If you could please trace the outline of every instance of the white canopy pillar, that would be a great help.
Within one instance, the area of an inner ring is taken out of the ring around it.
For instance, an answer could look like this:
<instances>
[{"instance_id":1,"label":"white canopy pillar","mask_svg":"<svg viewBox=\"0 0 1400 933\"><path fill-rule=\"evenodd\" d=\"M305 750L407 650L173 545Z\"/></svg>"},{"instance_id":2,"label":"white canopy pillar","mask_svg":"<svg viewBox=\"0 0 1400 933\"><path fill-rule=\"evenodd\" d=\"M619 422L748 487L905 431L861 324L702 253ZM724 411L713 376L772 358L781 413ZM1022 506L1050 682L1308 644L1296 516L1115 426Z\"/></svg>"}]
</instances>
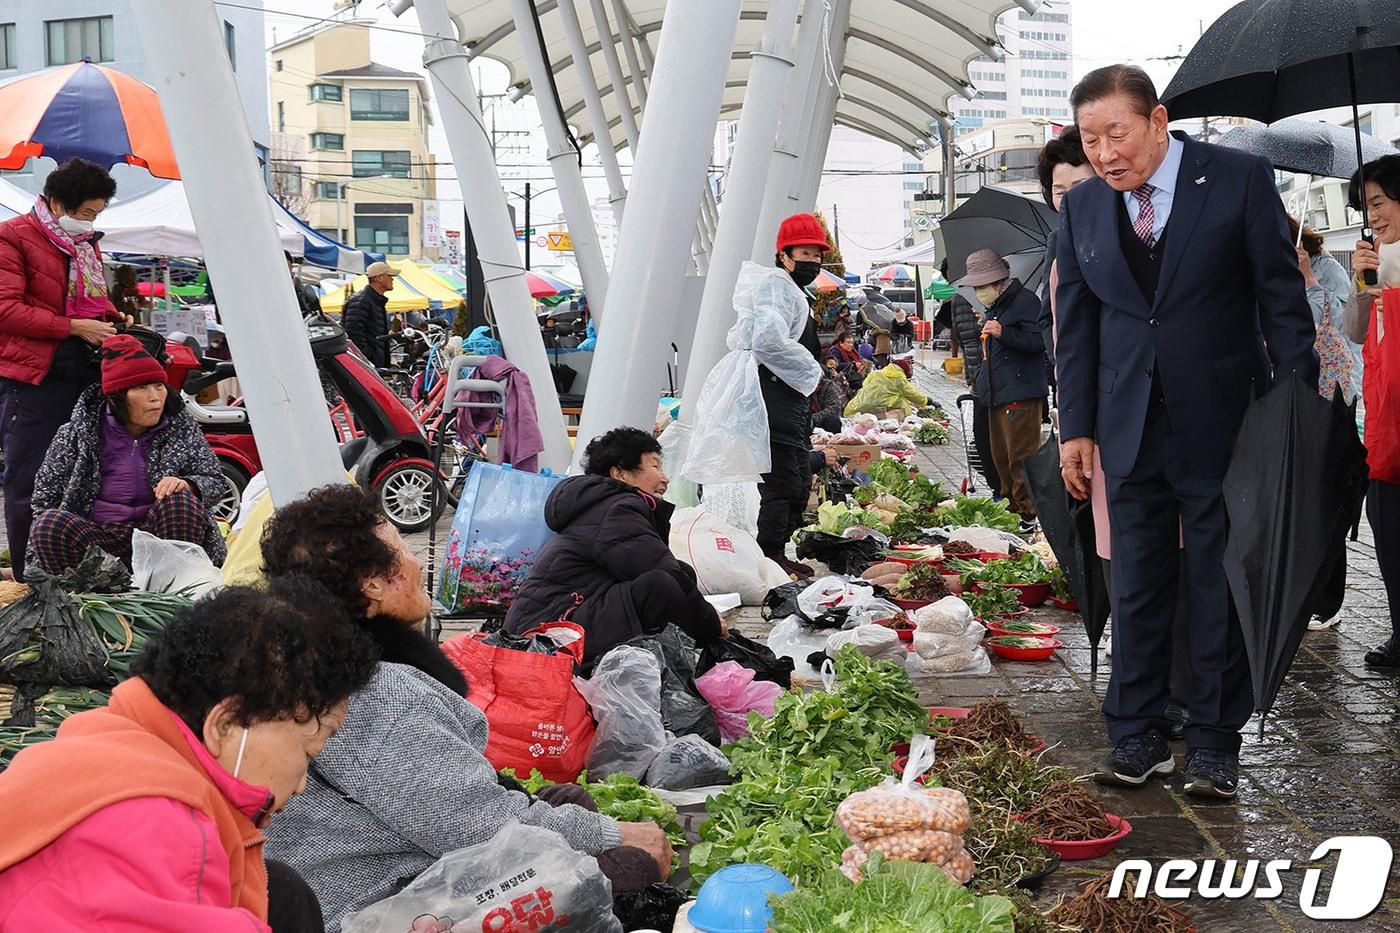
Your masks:
<instances>
[{"instance_id":1,"label":"white canopy pillar","mask_svg":"<svg viewBox=\"0 0 1400 933\"><path fill-rule=\"evenodd\" d=\"M789 213L810 212L815 205L834 122L836 108L840 95L839 80L843 70L852 0L833 0L832 20L829 32L830 41L829 59L823 60L817 81L820 91L819 106L812 111L800 166L789 199ZM830 75L827 61L835 75Z\"/></svg>"},{"instance_id":2,"label":"white canopy pillar","mask_svg":"<svg viewBox=\"0 0 1400 933\"><path fill-rule=\"evenodd\" d=\"M616 47L612 41L612 29L602 0L591 0L591 9L613 92L629 147L634 156L638 145L639 132L633 111L626 81L623 75ZM620 41L625 42L624 27L619 23Z\"/></svg>"},{"instance_id":3,"label":"white canopy pillar","mask_svg":"<svg viewBox=\"0 0 1400 933\"><path fill-rule=\"evenodd\" d=\"M761 46L754 51L725 193L725 200L687 366L682 402L682 421L693 424L696 402L710 370L726 351L725 337L735 318L733 294L739 268L753 252L753 232L763 201L783 99L782 92L793 65L791 54L799 0L773 0L768 12Z\"/></svg>"},{"instance_id":4,"label":"white canopy pillar","mask_svg":"<svg viewBox=\"0 0 1400 933\"><path fill-rule=\"evenodd\" d=\"M569 442L554 383L522 267L505 196L493 158L489 137L482 120L466 52L456 37L444 0L415 0L420 26L425 38L424 63L430 75L458 177L473 181L462 186L463 203L475 237L489 297L506 355L530 379L545 450L540 459L541 466L563 472L570 460Z\"/></svg>"},{"instance_id":5,"label":"white canopy pillar","mask_svg":"<svg viewBox=\"0 0 1400 933\"><path fill-rule=\"evenodd\" d=\"M155 86L181 171L185 192L203 244L209 274L219 293L220 308L274 503L284 505L323 485L345 482L345 476L308 339L282 253L280 239L254 153L253 142L224 45L224 32L211 0L191 0L173 5L163 0L135 0L135 21L141 25Z\"/></svg>"},{"instance_id":6,"label":"white canopy pillar","mask_svg":"<svg viewBox=\"0 0 1400 933\"><path fill-rule=\"evenodd\" d=\"M627 61L631 85L636 94L639 108L644 118L647 99L646 82L641 67L629 17L623 0L612 0L613 11L618 23L618 28L625 57Z\"/></svg>"},{"instance_id":7,"label":"white canopy pillar","mask_svg":"<svg viewBox=\"0 0 1400 933\"><path fill-rule=\"evenodd\" d=\"M538 107L547 145L547 157L558 191L572 241L573 250L593 318L599 321L604 313L608 276L593 218L591 203L584 184L575 150L563 121L550 77L546 52L540 45L534 23L534 11L530 0L511 0L512 14Z\"/></svg>"},{"instance_id":8,"label":"white canopy pillar","mask_svg":"<svg viewBox=\"0 0 1400 933\"><path fill-rule=\"evenodd\" d=\"M823 45L822 22L825 11L825 0L805 0L797 38L796 67L790 73L764 192L762 206L754 232L751 255L755 261L765 265L772 262L776 234L782 219L790 213L787 209L787 196L795 176L802 142L801 132L805 113L811 109Z\"/></svg>"},{"instance_id":9,"label":"white canopy pillar","mask_svg":"<svg viewBox=\"0 0 1400 933\"><path fill-rule=\"evenodd\" d=\"M588 439L622 425L649 427L653 423L661 387L665 385L666 348L677 328L675 293L686 272L688 248L695 233L709 160L742 0L711 0L668 4L651 83L647 133L636 155L630 207L622 225L611 287L610 312L601 329L592 371L609 377L591 380L580 424L575 465Z\"/></svg>"},{"instance_id":10,"label":"white canopy pillar","mask_svg":"<svg viewBox=\"0 0 1400 933\"><path fill-rule=\"evenodd\" d=\"M627 192L611 137L608 122L591 65L574 0L558 0L557 7L569 45L589 121L608 184L610 205L617 223L622 223Z\"/></svg>"}]
</instances>

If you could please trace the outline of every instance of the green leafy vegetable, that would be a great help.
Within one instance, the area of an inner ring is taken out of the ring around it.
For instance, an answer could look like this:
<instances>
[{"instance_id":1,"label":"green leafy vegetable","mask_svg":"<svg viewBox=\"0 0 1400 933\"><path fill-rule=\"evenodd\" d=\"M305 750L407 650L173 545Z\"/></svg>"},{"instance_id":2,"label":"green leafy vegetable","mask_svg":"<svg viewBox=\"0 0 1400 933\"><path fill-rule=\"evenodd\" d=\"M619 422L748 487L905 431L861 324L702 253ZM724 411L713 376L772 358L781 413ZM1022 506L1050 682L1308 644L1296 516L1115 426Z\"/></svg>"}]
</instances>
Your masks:
<instances>
[{"instance_id":1,"label":"green leafy vegetable","mask_svg":"<svg viewBox=\"0 0 1400 933\"><path fill-rule=\"evenodd\" d=\"M998 895L978 897L954 882L937 865L900 861L886 861L877 853L864 865L862 882L854 883L839 871L828 871L810 885L771 899L774 912L768 928L774 933L827 933L844 930L853 933L1013 933L1013 908L1009 899Z\"/></svg>"},{"instance_id":2,"label":"green leafy vegetable","mask_svg":"<svg viewBox=\"0 0 1400 933\"><path fill-rule=\"evenodd\" d=\"M948 429L939 424L926 424L915 430L914 439L916 443L928 445L943 445L949 442L950 436Z\"/></svg>"},{"instance_id":3,"label":"green leafy vegetable","mask_svg":"<svg viewBox=\"0 0 1400 933\"><path fill-rule=\"evenodd\" d=\"M676 809L631 775L624 772L614 774L602 782L587 782L587 772L582 772L576 782L587 790L597 805L599 812L621 822L655 822L666 832L673 846L678 848L687 845L685 834L678 822ZM535 794L556 783L541 775L538 770L532 769L527 779L522 779L511 769L503 769L501 773L520 782L530 794Z\"/></svg>"},{"instance_id":4,"label":"green leafy vegetable","mask_svg":"<svg viewBox=\"0 0 1400 933\"><path fill-rule=\"evenodd\" d=\"M1019 518L1009 510L1005 501L997 502L987 498L958 496L953 504L939 509L935 514L936 524L941 527L954 528L976 526L982 526L1013 533L1019 530Z\"/></svg>"},{"instance_id":5,"label":"green leafy vegetable","mask_svg":"<svg viewBox=\"0 0 1400 933\"><path fill-rule=\"evenodd\" d=\"M898 498L909 507L923 511L931 510L947 497L940 485L921 474L912 472L894 458L884 458L873 462L867 470L872 481L861 488L874 487L877 494L884 493ZM861 502L860 493L857 489L857 499Z\"/></svg>"},{"instance_id":6,"label":"green leafy vegetable","mask_svg":"<svg viewBox=\"0 0 1400 933\"><path fill-rule=\"evenodd\" d=\"M821 504L818 509L818 529L824 532L841 536L850 527L862 526L883 532L888 528L875 512L861 508L852 509L843 504L828 501Z\"/></svg>"},{"instance_id":7,"label":"green leafy vegetable","mask_svg":"<svg viewBox=\"0 0 1400 933\"><path fill-rule=\"evenodd\" d=\"M996 636L989 639L989 643L997 646L1009 648L1034 649L1047 647L1047 642L1042 639L1030 636L1006 635L1004 636Z\"/></svg>"},{"instance_id":8,"label":"green leafy vegetable","mask_svg":"<svg viewBox=\"0 0 1400 933\"><path fill-rule=\"evenodd\" d=\"M976 593L965 592L961 597L968 606L975 618L982 620L989 620L1016 612L1021 608L1020 598L1016 590L996 584L983 584Z\"/></svg>"},{"instance_id":9,"label":"green leafy vegetable","mask_svg":"<svg viewBox=\"0 0 1400 933\"><path fill-rule=\"evenodd\" d=\"M963 585L968 586L973 583L1008 585L1022 585L1048 582L1052 573L1035 553L1027 551L1018 557L995 560L985 563L973 560L957 559L948 561L947 566L950 571L961 574Z\"/></svg>"},{"instance_id":10,"label":"green leafy vegetable","mask_svg":"<svg viewBox=\"0 0 1400 933\"><path fill-rule=\"evenodd\" d=\"M1057 565L1051 572L1050 581L1055 598L1063 602L1073 602L1074 598L1065 572L1061 566Z\"/></svg>"},{"instance_id":11,"label":"green leafy vegetable","mask_svg":"<svg viewBox=\"0 0 1400 933\"><path fill-rule=\"evenodd\" d=\"M1033 621L1012 619L1002 621L997 623L997 628L1008 633L1030 635L1052 635L1056 633L1051 626Z\"/></svg>"}]
</instances>

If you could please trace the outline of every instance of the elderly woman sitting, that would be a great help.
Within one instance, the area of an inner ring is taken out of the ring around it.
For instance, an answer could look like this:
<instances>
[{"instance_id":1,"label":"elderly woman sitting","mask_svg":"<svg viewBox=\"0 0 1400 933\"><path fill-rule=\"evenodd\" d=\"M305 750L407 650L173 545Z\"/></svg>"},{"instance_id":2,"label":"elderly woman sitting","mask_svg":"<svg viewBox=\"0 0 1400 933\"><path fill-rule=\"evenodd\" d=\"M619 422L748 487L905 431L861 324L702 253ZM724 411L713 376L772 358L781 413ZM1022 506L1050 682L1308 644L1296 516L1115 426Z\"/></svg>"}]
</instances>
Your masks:
<instances>
[{"instance_id":1,"label":"elderly woman sitting","mask_svg":"<svg viewBox=\"0 0 1400 933\"><path fill-rule=\"evenodd\" d=\"M60 428L39 470L32 499L34 516L28 550L43 570L55 575L80 562L90 547L96 546L130 564L132 532L136 527L167 540L181 540L201 545L215 564L222 564L227 548L207 506L217 501L227 488L216 458L194 421L183 409L179 393L166 385L167 373L133 336L122 334L104 340L101 350L101 383L83 391L68 423Z\"/></svg>"},{"instance_id":2,"label":"elderly woman sitting","mask_svg":"<svg viewBox=\"0 0 1400 933\"><path fill-rule=\"evenodd\" d=\"M614 647L641 635L661 632L669 621L703 645L716 642L728 633L717 613L698 590L694 569L671 554L668 543L673 506L662 498L670 482L661 468L661 446L648 432L625 426L591 440L585 452L586 474L565 479L551 493L545 505L545 522L557 534L543 546L504 621L504 629L517 635L545 622L567 617L586 631L584 666L589 667Z\"/></svg>"},{"instance_id":3,"label":"elderly woman sitting","mask_svg":"<svg viewBox=\"0 0 1400 933\"><path fill-rule=\"evenodd\" d=\"M0 812L5 814L0 841L0 930L127 930L222 933L288 933L325 929L319 905L304 881L284 864L264 861L262 827L305 786L307 765L345 718L347 698L371 677L377 652L370 637L347 627L326 591L303 578L288 578L263 591L237 587L221 590L180 613L133 664L135 676L115 687L107 707L74 714L61 725L54 740L22 750L0 777Z\"/></svg>"}]
</instances>

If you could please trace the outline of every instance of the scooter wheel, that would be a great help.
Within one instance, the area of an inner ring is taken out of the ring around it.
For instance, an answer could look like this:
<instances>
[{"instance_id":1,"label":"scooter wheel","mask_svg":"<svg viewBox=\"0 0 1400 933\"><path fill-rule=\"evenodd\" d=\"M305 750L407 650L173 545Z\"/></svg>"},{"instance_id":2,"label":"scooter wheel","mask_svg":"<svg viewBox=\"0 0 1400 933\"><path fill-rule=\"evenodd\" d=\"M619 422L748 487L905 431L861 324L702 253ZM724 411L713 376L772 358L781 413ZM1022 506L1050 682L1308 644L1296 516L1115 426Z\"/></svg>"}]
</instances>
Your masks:
<instances>
[{"instance_id":1,"label":"scooter wheel","mask_svg":"<svg viewBox=\"0 0 1400 933\"><path fill-rule=\"evenodd\" d=\"M391 464L379 474L373 485L379 508L391 524L404 533L412 533L424 530L443 512L447 496L440 490L435 515L433 508L433 484L441 485L441 481L434 475L430 464L413 460Z\"/></svg>"}]
</instances>

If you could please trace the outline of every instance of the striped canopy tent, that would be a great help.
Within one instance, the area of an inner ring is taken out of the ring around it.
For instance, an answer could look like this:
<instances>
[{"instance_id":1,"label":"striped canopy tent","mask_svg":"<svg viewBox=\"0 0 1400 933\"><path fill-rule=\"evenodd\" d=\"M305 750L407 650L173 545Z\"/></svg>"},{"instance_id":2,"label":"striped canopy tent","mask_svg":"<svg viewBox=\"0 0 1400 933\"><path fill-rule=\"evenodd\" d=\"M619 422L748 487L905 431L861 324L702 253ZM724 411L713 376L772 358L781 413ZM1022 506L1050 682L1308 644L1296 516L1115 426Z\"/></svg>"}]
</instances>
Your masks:
<instances>
[{"instance_id":1,"label":"striped canopy tent","mask_svg":"<svg viewBox=\"0 0 1400 933\"><path fill-rule=\"evenodd\" d=\"M387 294L388 301L387 310L392 313L415 311L435 311L455 308L463 302L463 296L430 270L412 262L403 262L397 265L399 272L395 277L394 286ZM368 287L368 279L361 274L347 283L342 280L323 280L321 302L323 311L335 314L340 313L349 294Z\"/></svg>"}]
</instances>

